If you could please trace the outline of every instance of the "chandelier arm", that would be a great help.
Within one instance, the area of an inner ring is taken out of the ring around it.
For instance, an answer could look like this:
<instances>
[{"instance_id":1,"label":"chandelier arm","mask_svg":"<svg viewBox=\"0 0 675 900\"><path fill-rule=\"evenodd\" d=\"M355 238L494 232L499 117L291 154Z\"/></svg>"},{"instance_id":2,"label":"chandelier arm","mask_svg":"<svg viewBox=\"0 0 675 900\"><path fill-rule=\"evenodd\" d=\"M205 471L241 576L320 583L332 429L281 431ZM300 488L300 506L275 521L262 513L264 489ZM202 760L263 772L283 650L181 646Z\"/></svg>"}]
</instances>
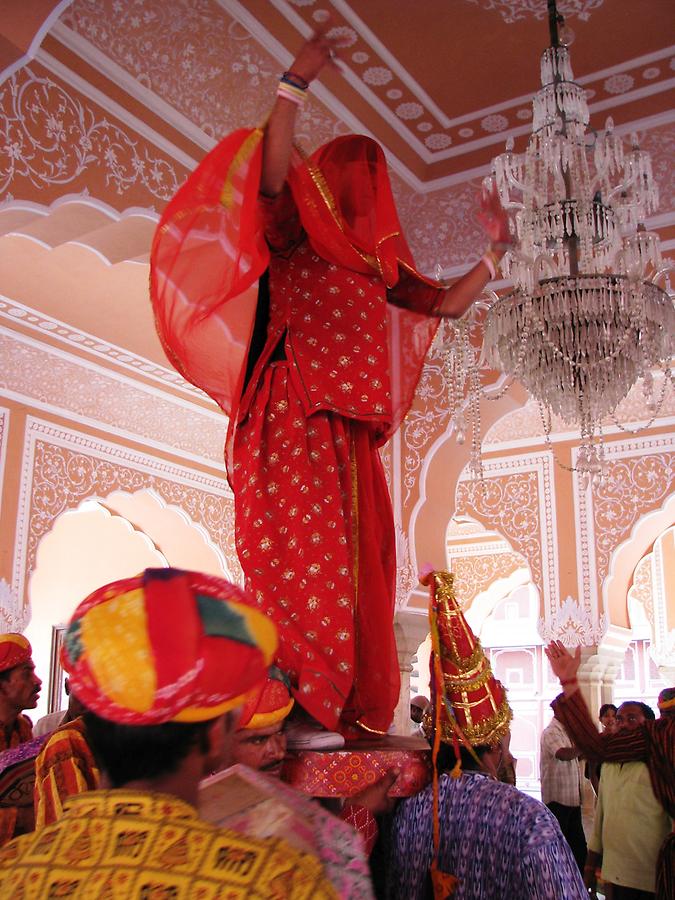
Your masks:
<instances>
[{"instance_id":1,"label":"chandelier arm","mask_svg":"<svg viewBox=\"0 0 675 900\"><path fill-rule=\"evenodd\" d=\"M660 278L667 273L675 271L675 264L671 262L668 262L654 272L650 279L650 283L656 284ZM673 301L675 304L675 296L670 296Z\"/></svg>"}]
</instances>

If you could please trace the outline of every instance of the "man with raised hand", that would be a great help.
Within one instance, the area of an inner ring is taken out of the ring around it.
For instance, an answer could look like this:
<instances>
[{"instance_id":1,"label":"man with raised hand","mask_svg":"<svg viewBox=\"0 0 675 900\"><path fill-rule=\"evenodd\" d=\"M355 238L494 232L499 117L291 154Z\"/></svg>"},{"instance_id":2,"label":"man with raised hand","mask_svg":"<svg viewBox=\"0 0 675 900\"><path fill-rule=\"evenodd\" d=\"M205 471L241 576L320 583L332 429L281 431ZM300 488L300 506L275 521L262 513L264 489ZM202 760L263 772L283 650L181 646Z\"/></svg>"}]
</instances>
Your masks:
<instances>
[{"instance_id":1,"label":"man with raised hand","mask_svg":"<svg viewBox=\"0 0 675 900\"><path fill-rule=\"evenodd\" d=\"M647 719L634 729L619 729L611 734L598 732L579 688L578 673L581 660L581 648L577 647L573 655L560 641L552 641L545 650L553 671L564 690L553 702L552 706L573 740L587 759L601 761L622 763L636 761L644 762L647 766L654 794L670 817L675 819L675 717L663 716L656 720ZM656 883L656 897L660 900L671 900L675 892L675 833L671 833L661 848L657 864Z\"/></svg>"}]
</instances>

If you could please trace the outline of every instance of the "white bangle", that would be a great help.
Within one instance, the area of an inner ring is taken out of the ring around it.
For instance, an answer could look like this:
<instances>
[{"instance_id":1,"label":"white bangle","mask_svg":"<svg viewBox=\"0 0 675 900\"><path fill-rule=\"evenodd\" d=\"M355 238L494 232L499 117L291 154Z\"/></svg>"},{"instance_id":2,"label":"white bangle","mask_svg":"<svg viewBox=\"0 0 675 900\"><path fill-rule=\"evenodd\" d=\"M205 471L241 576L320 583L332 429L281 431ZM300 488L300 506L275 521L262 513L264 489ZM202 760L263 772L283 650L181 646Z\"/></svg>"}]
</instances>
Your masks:
<instances>
[{"instance_id":1,"label":"white bangle","mask_svg":"<svg viewBox=\"0 0 675 900\"><path fill-rule=\"evenodd\" d=\"M496 271L494 263L492 256L486 253L481 258L481 262L483 262L490 274L490 281L494 280L496 276Z\"/></svg>"},{"instance_id":2,"label":"white bangle","mask_svg":"<svg viewBox=\"0 0 675 900\"><path fill-rule=\"evenodd\" d=\"M293 103L298 107L302 107L306 100L306 90L294 86L282 81L280 81L277 88L277 97L284 99Z\"/></svg>"}]
</instances>

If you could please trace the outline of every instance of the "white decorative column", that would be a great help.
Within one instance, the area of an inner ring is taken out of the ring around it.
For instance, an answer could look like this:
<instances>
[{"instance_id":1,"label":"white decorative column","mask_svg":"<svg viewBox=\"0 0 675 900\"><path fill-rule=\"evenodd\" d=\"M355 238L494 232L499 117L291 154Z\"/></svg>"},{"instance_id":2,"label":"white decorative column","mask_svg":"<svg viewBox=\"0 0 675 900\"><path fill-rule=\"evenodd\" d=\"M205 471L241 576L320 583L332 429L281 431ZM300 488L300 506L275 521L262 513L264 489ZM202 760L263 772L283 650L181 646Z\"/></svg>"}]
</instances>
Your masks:
<instances>
[{"instance_id":1,"label":"white decorative column","mask_svg":"<svg viewBox=\"0 0 675 900\"><path fill-rule=\"evenodd\" d=\"M610 625L597 647L582 647L582 661L578 675L581 691L589 707L592 717L596 717L602 703L612 702L614 683L624 659L626 650L632 634L631 630L615 625Z\"/></svg>"},{"instance_id":2,"label":"white decorative column","mask_svg":"<svg viewBox=\"0 0 675 900\"><path fill-rule=\"evenodd\" d=\"M429 630L427 615L400 610L395 614L394 625L394 630L397 646L399 667L401 678L401 690L393 721L394 733L400 735L410 735L412 731L412 724L410 718L410 677L413 669L412 662L420 644L425 640Z\"/></svg>"}]
</instances>

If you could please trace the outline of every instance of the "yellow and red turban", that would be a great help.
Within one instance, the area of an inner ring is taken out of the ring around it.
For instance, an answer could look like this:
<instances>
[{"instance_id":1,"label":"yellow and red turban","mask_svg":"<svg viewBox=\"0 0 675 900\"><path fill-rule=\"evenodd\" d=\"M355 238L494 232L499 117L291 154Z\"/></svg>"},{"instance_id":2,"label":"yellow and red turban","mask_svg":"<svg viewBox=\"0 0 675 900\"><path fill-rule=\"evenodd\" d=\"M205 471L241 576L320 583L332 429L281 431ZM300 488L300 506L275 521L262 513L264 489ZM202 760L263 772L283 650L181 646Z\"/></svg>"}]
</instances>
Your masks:
<instances>
[{"instance_id":1,"label":"yellow and red turban","mask_svg":"<svg viewBox=\"0 0 675 900\"><path fill-rule=\"evenodd\" d=\"M286 675L277 667L273 665L269 669L266 681L257 689L251 692L241 711L238 728L243 729L251 729L266 728L284 720L290 712L294 704L290 691L290 682Z\"/></svg>"},{"instance_id":2,"label":"yellow and red turban","mask_svg":"<svg viewBox=\"0 0 675 900\"><path fill-rule=\"evenodd\" d=\"M25 662L31 658L32 654L32 649L28 640L21 633L7 633L0 635L0 672L7 671Z\"/></svg>"},{"instance_id":3,"label":"yellow and red turban","mask_svg":"<svg viewBox=\"0 0 675 900\"><path fill-rule=\"evenodd\" d=\"M140 575L111 583L93 592L77 608L65 634L61 660L70 677L70 687L84 705L102 718L130 726L209 720L245 702L249 692L262 685L277 646L276 628L270 619L252 607L252 603L241 589L219 577L172 569L148 569Z\"/></svg>"}]
</instances>

